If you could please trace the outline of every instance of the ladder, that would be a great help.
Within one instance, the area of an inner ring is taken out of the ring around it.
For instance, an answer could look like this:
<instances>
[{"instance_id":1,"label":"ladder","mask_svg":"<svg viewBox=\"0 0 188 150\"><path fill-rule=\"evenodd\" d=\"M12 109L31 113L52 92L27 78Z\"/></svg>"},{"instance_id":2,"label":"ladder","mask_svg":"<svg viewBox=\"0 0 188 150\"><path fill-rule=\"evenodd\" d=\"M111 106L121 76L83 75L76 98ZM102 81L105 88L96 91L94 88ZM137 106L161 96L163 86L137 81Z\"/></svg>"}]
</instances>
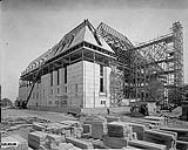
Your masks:
<instances>
[{"instance_id":1,"label":"ladder","mask_svg":"<svg viewBox=\"0 0 188 150\"><path fill-rule=\"evenodd\" d=\"M22 104L22 108L25 109L27 108L27 105L31 97L36 81L37 82L40 75L41 69L41 67L40 67L37 72L35 78L34 76L34 80L33 80L31 88L28 96L27 97L26 102L25 100Z\"/></svg>"}]
</instances>

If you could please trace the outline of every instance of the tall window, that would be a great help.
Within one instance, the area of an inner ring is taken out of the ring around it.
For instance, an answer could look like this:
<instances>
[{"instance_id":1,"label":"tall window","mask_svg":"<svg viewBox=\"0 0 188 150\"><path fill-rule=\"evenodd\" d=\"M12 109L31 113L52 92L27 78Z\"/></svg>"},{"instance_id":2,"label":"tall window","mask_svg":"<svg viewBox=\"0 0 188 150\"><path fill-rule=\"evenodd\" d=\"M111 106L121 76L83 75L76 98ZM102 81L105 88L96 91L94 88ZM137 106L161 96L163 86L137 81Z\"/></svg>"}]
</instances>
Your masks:
<instances>
[{"instance_id":1,"label":"tall window","mask_svg":"<svg viewBox=\"0 0 188 150\"><path fill-rule=\"evenodd\" d=\"M100 78L100 92L104 92L104 82L103 78Z\"/></svg>"},{"instance_id":2,"label":"tall window","mask_svg":"<svg viewBox=\"0 0 188 150\"><path fill-rule=\"evenodd\" d=\"M60 83L60 72L58 68L57 73L57 85L61 84Z\"/></svg>"},{"instance_id":3,"label":"tall window","mask_svg":"<svg viewBox=\"0 0 188 150\"><path fill-rule=\"evenodd\" d=\"M51 72L51 86L53 86L53 72Z\"/></svg>"},{"instance_id":4,"label":"tall window","mask_svg":"<svg viewBox=\"0 0 188 150\"><path fill-rule=\"evenodd\" d=\"M100 76L103 76L103 69L104 71L103 65L100 65Z\"/></svg>"},{"instance_id":5,"label":"tall window","mask_svg":"<svg viewBox=\"0 0 188 150\"><path fill-rule=\"evenodd\" d=\"M64 76L64 83L67 83L67 66L65 67Z\"/></svg>"},{"instance_id":6,"label":"tall window","mask_svg":"<svg viewBox=\"0 0 188 150\"><path fill-rule=\"evenodd\" d=\"M104 68L101 64L100 67L100 92L104 92Z\"/></svg>"}]
</instances>

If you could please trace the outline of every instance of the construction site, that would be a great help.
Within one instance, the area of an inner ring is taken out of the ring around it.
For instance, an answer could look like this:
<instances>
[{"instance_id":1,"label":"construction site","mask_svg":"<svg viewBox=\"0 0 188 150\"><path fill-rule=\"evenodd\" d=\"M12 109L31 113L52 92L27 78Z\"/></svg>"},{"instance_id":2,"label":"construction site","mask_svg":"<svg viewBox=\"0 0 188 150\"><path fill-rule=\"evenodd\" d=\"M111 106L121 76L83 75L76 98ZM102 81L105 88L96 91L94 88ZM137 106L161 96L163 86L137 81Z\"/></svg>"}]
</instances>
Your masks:
<instances>
[{"instance_id":1,"label":"construction site","mask_svg":"<svg viewBox=\"0 0 188 150\"><path fill-rule=\"evenodd\" d=\"M8 145L4 144L3 150L7 150L11 147L15 147L15 150L26 150L30 149L37 150L102 149L134 149L139 150L143 149L158 150L188 150L188 103L185 98L184 85L183 42L183 28L180 22L174 22L170 28L169 34L162 35L149 41L134 45L128 37L102 22L96 28L86 19L76 27L66 34L63 37L58 43L43 54L32 61L20 75L19 86L19 96L15 103L16 107L14 111L19 111L20 115L16 115L8 110L4 110L2 120L2 140L4 143L17 141L15 145Z\"/></svg>"},{"instance_id":2,"label":"construction site","mask_svg":"<svg viewBox=\"0 0 188 150\"><path fill-rule=\"evenodd\" d=\"M34 108L39 107L55 107L63 106L71 108L90 108L107 107L117 105L121 105L122 100L130 102L131 101L154 102L165 103L172 102L175 104L180 105L182 101L183 71L183 46L182 27L179 22L174 23L171 29L171 33L162 36L150 41L139 44L135 47L127 37L117 31L106 24L102 23L95 29L89 21L87 19L70 32L64 36L62 40L52 48L29 64L25 71L21 72L19 94L19 99L22 106L26 108L27 105Z\"/></svg>"}]
</instances>

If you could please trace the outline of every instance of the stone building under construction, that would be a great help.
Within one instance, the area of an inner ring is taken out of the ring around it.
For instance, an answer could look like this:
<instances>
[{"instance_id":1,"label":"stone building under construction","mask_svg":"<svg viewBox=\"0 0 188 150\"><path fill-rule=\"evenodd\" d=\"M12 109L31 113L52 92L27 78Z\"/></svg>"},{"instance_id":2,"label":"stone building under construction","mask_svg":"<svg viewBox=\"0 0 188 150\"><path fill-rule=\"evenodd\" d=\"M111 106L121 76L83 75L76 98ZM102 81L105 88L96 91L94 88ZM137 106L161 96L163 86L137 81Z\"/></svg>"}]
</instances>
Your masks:
<instances>
[{"instance_id":1,"label":"stone building under construction","mask_svg":"<svg viewBox=\"0 0 188 150\"><path fill-rule=\"evenodd\" d=\"M172 33L168 34L147 42L142 43L136 46L131 43L127 37L107 25L102 22L96 29L88 20L84 20L81 24L68 33L53 47L30 63L24 72L22 72L20 78L18 101L29 108L36 109L66 111L78 109L97 108L109 107L115 104L119 104L123 101L134 99L141 101L155 100L155 98L168 101L170 97L170 93L176 93L174 98L177 102L181 100L181 92L180 90L183 83L183 44L182 27L179 22L174 22L172 29L171 27ZM155 92L160 93L156 97ZM156 86L158 87L156 92Z\"/></svg>"}]
</instances>

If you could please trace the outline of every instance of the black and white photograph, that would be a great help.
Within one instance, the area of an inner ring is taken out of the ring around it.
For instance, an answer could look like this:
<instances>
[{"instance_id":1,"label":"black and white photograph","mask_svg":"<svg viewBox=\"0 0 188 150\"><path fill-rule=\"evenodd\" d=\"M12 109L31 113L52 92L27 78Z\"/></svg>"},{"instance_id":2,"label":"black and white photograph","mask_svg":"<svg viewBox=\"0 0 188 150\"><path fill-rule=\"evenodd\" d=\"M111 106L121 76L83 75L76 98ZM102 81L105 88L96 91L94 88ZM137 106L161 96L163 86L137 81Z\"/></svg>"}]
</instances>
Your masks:
<instances>
[{"instance_id":1,"label":"black and white photograph","mask_svg":"<svg viewBox=\"0 0 188 150\"><path fill-rule=\"evenodd\" d=\"M0 150L98 150L102 149L135 150L188 150L188 0L0 0L0 100L1 104L0 145Z\"/></svg>"}]
</instances>

